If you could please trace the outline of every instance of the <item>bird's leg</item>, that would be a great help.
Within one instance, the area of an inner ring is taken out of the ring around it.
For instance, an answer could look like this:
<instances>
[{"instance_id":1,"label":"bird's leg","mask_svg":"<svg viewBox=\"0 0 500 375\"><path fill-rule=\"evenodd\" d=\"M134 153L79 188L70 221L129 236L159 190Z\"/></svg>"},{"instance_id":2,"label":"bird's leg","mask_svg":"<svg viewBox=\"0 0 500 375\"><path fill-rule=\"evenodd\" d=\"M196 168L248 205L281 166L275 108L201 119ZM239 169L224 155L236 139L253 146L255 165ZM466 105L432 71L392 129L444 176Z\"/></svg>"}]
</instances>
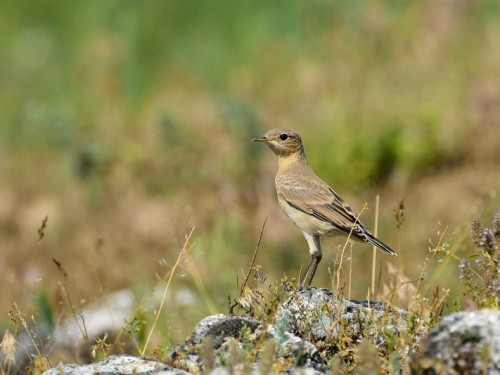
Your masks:
<instances>
[{"instance_id":1,"label":"bird's leg","mask_svg":"<svg viewBox=\"0 0 500 375\"><path fill-rule=\"evenodd\" d=\"M308 262L305 269L300 278L299 285L299 290L302 290L305 279L308 273L310 267L312 263L315 258L313 254L311 254Z\"/></svg>"},{"instance_id":2,"label":"bird's leg","mask_svg":"<svg viewBox=\"0 0 500 375\"><path fill-rule=\"evenodd\" d=\"M309 274L308 281L305 286L310 286L318 265L321 260L322 256L320 241L320 237L317 235L312 235L304 232L304 236L309 246L310 257L304 273L301 277L299 285L299 290L301 290L303 286L304 281L312 264L312 269Z\"/></svg>"},{"instance_id":3,"label":"bird's leg","mask_svg":"<svg viewBox=\"0 0 500 375\"><path fill-rule=\"evenodd\" d=\"M316 271L318 265L322 258L322 254L321 253L317 253L313 256L315 261L313 267L311 271L308 279L307 286L310 286L311 283Z\"/></svg>"}]
</instances>

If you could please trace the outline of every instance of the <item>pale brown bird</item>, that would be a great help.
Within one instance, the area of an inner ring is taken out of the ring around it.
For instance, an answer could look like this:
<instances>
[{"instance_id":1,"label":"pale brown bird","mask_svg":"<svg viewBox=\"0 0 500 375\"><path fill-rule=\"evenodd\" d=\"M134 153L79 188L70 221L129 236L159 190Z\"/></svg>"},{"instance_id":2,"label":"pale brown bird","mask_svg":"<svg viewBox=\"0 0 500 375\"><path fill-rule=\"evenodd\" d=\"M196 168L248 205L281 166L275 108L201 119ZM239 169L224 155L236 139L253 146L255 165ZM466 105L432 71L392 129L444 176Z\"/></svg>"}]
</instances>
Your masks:
<instances>
[{"instance_id":1,"label":"pale brown bird","mask_svg":"<svg viewBox=\"0 0 500 375\"><path fill-rule=\"evenodd\" d=\"M350 207L338 194L316 175L308 163L300 135L293 130L282 128L277 128L268 131L262 138L253 139L253 141L266 143L278 157L278 170L275 180L276 189L279 203L285 213L289 218L302 232L308 244L310 257L304 272L300 277L299 288L302 289L306 277L309 272L309 276L306 286L310 286L318 265L322 257L320 237L343 235L375 246L382 251L392 256L397 255L391 248L376 238L358 219Z\"/></svg>"}]
</instances>

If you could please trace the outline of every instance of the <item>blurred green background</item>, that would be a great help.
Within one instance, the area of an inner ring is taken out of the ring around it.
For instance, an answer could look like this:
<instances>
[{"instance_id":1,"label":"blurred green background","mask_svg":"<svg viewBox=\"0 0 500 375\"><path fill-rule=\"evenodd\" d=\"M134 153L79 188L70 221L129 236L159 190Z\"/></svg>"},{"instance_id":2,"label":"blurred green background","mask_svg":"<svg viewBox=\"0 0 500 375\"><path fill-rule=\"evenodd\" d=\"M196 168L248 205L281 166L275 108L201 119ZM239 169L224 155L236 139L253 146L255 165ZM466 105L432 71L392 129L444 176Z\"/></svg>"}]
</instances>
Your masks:
<instances>
[{"instance_id":1,"label":"blurred green background","mask_svg":"<svg viewBox=\"0 0 500 375\"><path fill-rule=\"evenodd\" d=\"M46 0L31 2L4 0L0 14L0 284L1 327L8 324L7 311L12 301L28 309L34 293L45 292L57 315L61 277L51 260L56 257L68 273L72 292L84 304L119 288L133 288L139 299L154 289L158 277L171 269L187 235L194 226L189 255L177 271L156 341L182 340L198 320L211 312L227 312L227 295L235 296L252 256L264 220L268 218L256 262L270 282L298 275L308 258L306 241L279 209L274 190L275 156L266 148L250 141L271 128L285 125L301 132L311 166L357 211L368 205L361 219L373 229L375 195L380 194L379 236L401 255L389 260L409 279L417 278L427 253L445 231L444 241L462 257L472 246L466 234L473 217L489 221L500 208L500 2L476 0L368 1L291 0L283 1L62 1ZM371 247L355 243L353 254L352 298L365 299L370 282ZM445 259L428 269L425 294L435 284L452 289L452 295L460 295L455 263ZM340 240L326 240L323 245L325 254L313 284L318 287L331 287L331 270ZM404 197L406 219L399 231L391 212ZM46 215L49 219L45 237L37 246L37 229Z\"/></svg>"}]
</instances>

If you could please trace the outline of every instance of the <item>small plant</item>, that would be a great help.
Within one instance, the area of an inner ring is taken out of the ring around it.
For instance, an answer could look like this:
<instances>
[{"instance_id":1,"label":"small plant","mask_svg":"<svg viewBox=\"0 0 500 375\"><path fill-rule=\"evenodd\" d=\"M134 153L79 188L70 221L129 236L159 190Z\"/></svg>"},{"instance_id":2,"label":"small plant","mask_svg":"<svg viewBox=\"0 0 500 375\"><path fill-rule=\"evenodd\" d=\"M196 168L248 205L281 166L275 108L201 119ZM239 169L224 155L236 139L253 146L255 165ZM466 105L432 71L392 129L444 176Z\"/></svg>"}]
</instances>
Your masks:
<instances>
[{"instance_id":1,"label":"small plant","mask_svg":"<svg viewBox=\"0 0 500 375\"><path fill-rule=\"evenodd\" d=\"M111 347L111 345L108 341L108 336L109 335L105 334L104 337L98 338L95 339L95 343L91 345L91 352L90 352L92 360L101 360L107 357L108 354Z\"/></svg>"},{"instance_id":2,"label":"small plant","mask_svg":"<svg viewBox=\"0 0 500 375\"><path fill-rule=\"evenodd\" d=\"M290 331L290 325L291 315L289 310L285 309L279 313L276 319L275 323L276 335L276 343L278 348L281 348L281 346L286 340L286 333Z\"/></svg>"},{"instance_id":3,"label":"small plant","mask_svg":"<svg viewBox=\"0 0 500 375\"><path fill-rule=\"evenodd\" d=\"M134 316L127 320L122 328L122 330L128 334L131 337L138 352L141 350L140 347L141 343L143 343L144 339L146 326L147 322Z\"/></svg>"},{"instance_id":4,"label":"small plant","mask_svg":"<svg viewBox=\"0 0 500 375\"><path fill-rule=\"evenodd\" d=\"M168 355L171 351L171 347L167 345L157 345L152 349L151 354L153 357L161 361L165 361L168 359Z\"/></svg>"},{"instance_id":5,"label":"small plant","mask_svg":"<svg viewBox=\"0 0 500 375\"><path fill-rule=\"evenodd\" d=\"M2 354L3 359L3 363L0 363L0 369L2 374L6 374L10 373L10 368L14 365L16 360L15 353L15 337L7 330L4 334L1 342L0 343L0 351Z\"/></svg>"},{"instance_id":6,"label":"small plant","mask_svg":"<svg viewBox=\"0 0 500 375\"><path fill-rule=\"evenodd\" d=\"M252 339L252 334L250 329L247 324L243 323L241 328L239 340L242 344L242 349L247 352L251 352L254 346Z\"/></svg>"},{"instance_id":7,"label":"small plant","mask_svg":"<svg viewBox=\"0 0 500 375\"><path fill-rule=\"evenodd\" d=\"M202 365L203 373L210 373L215 366L215 357L213 347L213 341L211 336L205 336L199 346L199 354Z\"/></svg>"},{"instance_id":8,"label":"small plant","mask_svg":"<svg viewBox=\"0 0 500 375\"><path fill-rule=\"evenodd\" d=\"M251 288L247 286L243 289L239 298L235 299L229 309L230 314L236 313L237 309L241 311L246 315L263 321L271 322L280 304L290 297L295 292L294 285L295 280L289 281L285 275L283 279L272 284L267 282L266 279L259 270L261 266L255 266L254 271L254 276L257 284L255 288Z\"/></svg>"},{"instance_id":9,"label":"small plant","mask_svg":"<svg viewBox=\"0 0 500 375\"><path fill-rule=\"evenodd\" d=\"M465 288L465 295L470 296L477 305L478 308L498 308L500 305L500 213L497 213L493 220L491 228L486 227L478 220L473 220L471 232L472 241L476 247L468 258L460 260L459 264L460 278Z\"/></svg>"},{"instance_id":10,"label":"small plant","mask_svg":"<svg viewBox=\"0 0 500 375\"><path fill-rule=\"evenodd\" d=\"M259 365L260 374L263 375L270 373L274 362L274 358L276 353L276 342L273 340L269 340L265 342L261 351L261 355Z\"/></svg>"},{"instance_id":11,"label":"small plant","mask_svg":"<svg viewBox=\"0 0 500 375\"><path fill-rule=\"evenodd\" d=\"M356 356L357 363L356 369L359 374L364 375L372 374L380 372L381 364L377 347L366 340L363 340L360 345L358 345L355 352ZM377 368L380 371L376 371Z\"/></svg>"}]
</instances>

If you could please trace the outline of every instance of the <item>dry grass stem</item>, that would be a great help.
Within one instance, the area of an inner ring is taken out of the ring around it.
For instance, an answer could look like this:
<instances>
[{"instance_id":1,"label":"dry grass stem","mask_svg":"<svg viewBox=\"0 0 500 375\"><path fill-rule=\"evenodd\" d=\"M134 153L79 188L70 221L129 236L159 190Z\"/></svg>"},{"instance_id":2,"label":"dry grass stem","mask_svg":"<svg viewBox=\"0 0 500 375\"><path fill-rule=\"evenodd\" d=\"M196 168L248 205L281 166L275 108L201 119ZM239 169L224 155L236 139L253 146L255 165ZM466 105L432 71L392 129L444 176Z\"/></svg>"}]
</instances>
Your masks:
<instances>
[{"instance_id":1,"label":"dry grass stem","mask_svg":"<svg viewBox=\"0 0 500 375\"><path fill-rule=\"evenodd\" d=\"M163 279L163 282L168 275L168 280L165 287L161 302L155 317L152 327L151 327L146 340L142 349L139 353L143 356L149 344L151 338L154 331L160 315L162 311L170 285L172 279L175 271L183 258L185 254L188 249L188 244L191 237L195 229L194 225L187 237L181 250L173 267L167 274Z\"/></svg>"},{"instance_id":2,"label":"dry grass stem","mask_svg":"<svg viewBox=\"0 0 500 375\"><path fill-rule=\"evenodd\" d=\"M372 260L371 281L371 291L372 295L375 295L376 263L377 254L377 250L376 246L373 246L372 255ZM380 198L379 194L376 195L375 210L375 214L374 231L373 233L376 238L378 235L378 230L379 208Z\"/></svg>"},{"instance_id":3,"label":"dry grass stem","mask_svg":"<svg viewBox=\"0 0 500 375\"><path fill-rule=\"evenodd\" d=\"M244 289L246 286L251 272L254 268L255 261L257 256L261 241L266 223L268 218L266 218L263 223L260 233L259 238L254 251L250 265L250 266L246 275L243 283L240 289L240 293L239 295L241 298Z\"/></svg>"}]
</instances>

